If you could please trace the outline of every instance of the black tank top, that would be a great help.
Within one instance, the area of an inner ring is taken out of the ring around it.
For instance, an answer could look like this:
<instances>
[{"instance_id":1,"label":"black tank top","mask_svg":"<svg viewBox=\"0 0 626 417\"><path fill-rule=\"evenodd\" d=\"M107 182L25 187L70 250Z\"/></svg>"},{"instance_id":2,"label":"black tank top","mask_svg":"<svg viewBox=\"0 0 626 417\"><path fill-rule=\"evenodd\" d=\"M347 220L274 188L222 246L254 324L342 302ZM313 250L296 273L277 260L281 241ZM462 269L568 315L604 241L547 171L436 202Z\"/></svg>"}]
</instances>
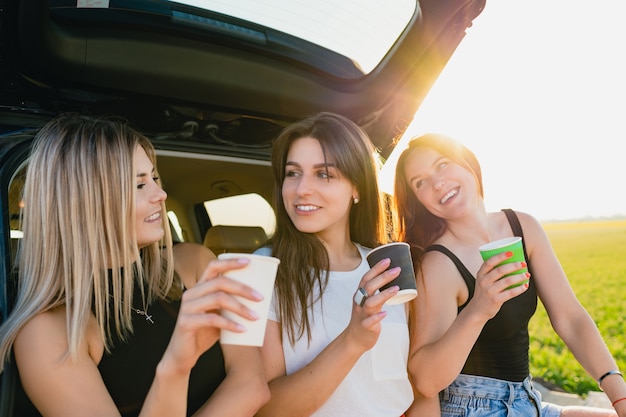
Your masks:
<instances>
[{"instance_id":1,"label":"black tank top","mask_svg":"<svg viewBox=\"0 0 626 417\"><path fill-rule=\"evenodd\" d=\"M133 326L134 332L125 343L114 338L114 345L109 354L105 353L98 366L103 380L111 396L124 417L137 416L153 381L157 365L164 353L173 332L180 305L180 301L172 302L158 301L147 308L154 323L150 323L144 316L133 313ZM190 377L188 396L188 416L196 412L218 387L226 376L223 356L220 345L217 343L202 355L192 370ZM141 300L141 295L135 295L134 300Z\"/></svg>"},{"instance_id":2,"label":"black tank top","mask_svg":"<svg viewBox=\"0 0 626 417\"><path fill-rule=\"evenodd\" d=\"M523 381L529 374L529 345L528 322L535 312L537 305L536 287L531 275L528 291L504 303L498 313L486 323L469 355L461 373L465 374L488 377L517 382ZM458 312L462 311L474 295L475 287L475 278L464 265L457 256L444 246L438 245L431 245L426 251L438 251L444 253L453 261L466 284L469 292L468 300L458 308ZM515 212L509 209L504 210L514 235L524 238L521 226ZM524 252L528 265L528 270L532 273L531 265L524 246Z\"/></svg>"},{"instance_id":3,"label":"black tank top","mask_svg":"<svg viewBox=\"0 0 626 417\"><path fill-rule=\"evenodd\" d=\"M105 352L98 366L105 385L123 417L137 416L153 381L157 365L164 353L173 331L180 306L180 301L172 302L159 301L150 305L147 309L154 323L147 322L146 317L133 312L133 332L124 343L115 337L113 341L113 346L110 353ZM191 415L201 407L224 380L226 375L223 355L219 342L201 356L192 370L189 383L187 415ZM20 384L16 388L15 417L41 417L26 396ZM141 294L136 289L134 299L141 300Z\"/></svg>"}]
</instances>

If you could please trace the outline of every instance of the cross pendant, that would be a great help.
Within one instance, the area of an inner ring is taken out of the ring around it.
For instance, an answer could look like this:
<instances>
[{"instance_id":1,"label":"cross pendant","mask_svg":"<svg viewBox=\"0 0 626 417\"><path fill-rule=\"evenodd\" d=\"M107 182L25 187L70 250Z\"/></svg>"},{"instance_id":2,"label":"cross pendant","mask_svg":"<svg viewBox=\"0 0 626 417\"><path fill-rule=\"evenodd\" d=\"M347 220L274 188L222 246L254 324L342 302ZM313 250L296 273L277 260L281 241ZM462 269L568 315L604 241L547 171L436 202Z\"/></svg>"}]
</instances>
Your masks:
<instances>
[{"instance_id":1,"label":"cross pendant","mask_svg":"<svg viewBox=\"0 0 626 417\"><path fill-rule=\"evenodd\" d=\"M144 310L140 310L133 307L132 310L136 312L137 314L145 316L146 320L147 321L148 321L152 324L154 324L154 322L152 318L152 315L150 315Z\"/></svg>"}]
</instances>

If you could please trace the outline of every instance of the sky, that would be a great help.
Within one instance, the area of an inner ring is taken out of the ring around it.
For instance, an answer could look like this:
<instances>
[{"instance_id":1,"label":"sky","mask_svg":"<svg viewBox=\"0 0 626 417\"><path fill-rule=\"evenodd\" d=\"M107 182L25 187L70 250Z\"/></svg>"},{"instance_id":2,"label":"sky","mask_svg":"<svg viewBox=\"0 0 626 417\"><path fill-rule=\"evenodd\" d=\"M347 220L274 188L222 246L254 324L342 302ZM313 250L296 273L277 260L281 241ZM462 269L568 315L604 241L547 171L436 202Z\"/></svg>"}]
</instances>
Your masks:
<instances>
[{"instance_id":1,"label":"sky","mask_svg":"<svg viewBox=\"0 0 626 417\"><path fill-rule=\"evenodd\" d=\"M488 0L485 9L472 26L427 97L404 138L427 132L443 133L454 137L473 150L482 166L487 210L493 211L508 207L530 213L541 221L566 220L626 216L626 47L626 2L622 0L596 0L592 2L576 0ZM383 188L390 193L393 162L405 144L401 142L383 170Z\"/></svg>"}]
</instances>

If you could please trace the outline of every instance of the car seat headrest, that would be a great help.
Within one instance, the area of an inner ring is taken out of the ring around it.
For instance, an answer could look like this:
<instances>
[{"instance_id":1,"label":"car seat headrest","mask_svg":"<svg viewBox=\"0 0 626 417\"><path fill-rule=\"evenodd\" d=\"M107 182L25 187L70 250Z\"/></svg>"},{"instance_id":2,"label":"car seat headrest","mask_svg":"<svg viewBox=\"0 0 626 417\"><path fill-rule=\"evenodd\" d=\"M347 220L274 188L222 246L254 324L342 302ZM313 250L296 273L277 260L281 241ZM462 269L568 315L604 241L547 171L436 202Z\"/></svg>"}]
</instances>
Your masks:
<instances>
[{"instance_id":1,"label":"car seat headrest","mask_svg":"<svg viewBox=\"0 0 626 417\"><path fill-rule=\"evenodd\" d=\"M264 244L268 239L267 235L262 227L258 226L237 226L215 225L210 228L205 235L204 241L204 245L213 251L216 255L221 253L230 252L251 253Z\"/></svg>"}]
</instances>

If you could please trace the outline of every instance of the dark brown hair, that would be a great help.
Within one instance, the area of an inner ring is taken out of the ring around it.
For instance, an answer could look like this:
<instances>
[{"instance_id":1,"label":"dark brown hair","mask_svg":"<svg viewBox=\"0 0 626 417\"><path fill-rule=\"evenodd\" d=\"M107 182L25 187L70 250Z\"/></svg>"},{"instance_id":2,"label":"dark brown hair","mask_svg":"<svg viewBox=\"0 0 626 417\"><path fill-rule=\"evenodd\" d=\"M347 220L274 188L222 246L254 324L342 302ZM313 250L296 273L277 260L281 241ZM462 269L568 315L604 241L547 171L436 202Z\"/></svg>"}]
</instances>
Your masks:
<instances>
[{"instance_id":1,"label":"dark brown hair","mask_svg":"<svg viewBox=\"0 0 626 417\"><path fill-rule=\"evenodd\" d=\"M397 233L396 240L408 242L411 246L414 252L419 257L425 249L444 233L446 226L444 220L432 214L419 202L406 178L405 170L407 158L422 149L431 149L471 172L475 178L480 196L484 196L483 189L481 168L475 154L462 144L447 136L429 133L410 140L408 146L400 155L397 162L395 174L394 199Z\"/></svg>"},{"instance_id":2,"label":"dark brown hair","mask_svg":"<svg viewBox=\"0 0 626 417\"><path fill-rule=\"evenodd\" d=\"M321 298L327 283L327 272L329 268L329 257L321 241L314 235L298 231L287 214L282 197L282 187L285 176L285 166L288 153L294 141L307 136L318 140L325 158L331 159L339 171L357 188L360 202L350 208L350 239L366 247L374 247L385 241L388 234L381 196L378 186L377 175L379 165L378 154L365 132L351 120L337 114L322 112L293 124L284 129L274 143L272 154L272 166L274 177L274 202L277 220L277 228L273 241L273 255L281 259L281 264L278 270L276 282L281 327L285 329L292 345L306 332L309 341L311 336L307 307L316 301L313 296L316 285Z\"/></svg>"}]
</instances>

